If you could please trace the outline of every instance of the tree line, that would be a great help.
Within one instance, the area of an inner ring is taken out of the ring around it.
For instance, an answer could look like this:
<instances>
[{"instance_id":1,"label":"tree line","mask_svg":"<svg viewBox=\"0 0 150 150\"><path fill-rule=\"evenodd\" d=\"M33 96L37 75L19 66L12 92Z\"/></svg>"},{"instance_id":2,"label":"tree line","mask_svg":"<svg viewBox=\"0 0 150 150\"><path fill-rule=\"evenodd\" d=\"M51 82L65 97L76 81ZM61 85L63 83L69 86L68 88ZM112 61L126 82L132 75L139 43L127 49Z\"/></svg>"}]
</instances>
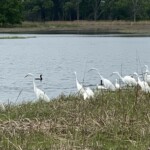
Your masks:
<instances>
[{"instance_id":1,"label":"tree line","mask_svg":"<svg viewBox=\"0 0 150 150\"><path fill-rule=\"evenodd\" d=\"M146 20L150 19L150 0L0 0L0 23L1 25L10 24L15 24L20 23L23 21L55 21L59 20L63 21L84 20L96 20L94 21L101 20L128 20L133 21L142 20Z\"/></svg>"}]
</instances>

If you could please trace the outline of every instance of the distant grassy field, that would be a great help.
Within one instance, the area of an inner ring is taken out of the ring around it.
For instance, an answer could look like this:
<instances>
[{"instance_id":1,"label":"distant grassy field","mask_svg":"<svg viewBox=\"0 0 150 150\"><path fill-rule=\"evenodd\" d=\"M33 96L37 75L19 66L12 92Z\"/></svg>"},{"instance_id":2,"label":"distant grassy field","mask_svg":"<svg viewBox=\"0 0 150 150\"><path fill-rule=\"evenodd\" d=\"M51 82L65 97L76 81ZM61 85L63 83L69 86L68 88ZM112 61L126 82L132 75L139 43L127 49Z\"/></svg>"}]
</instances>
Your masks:
<instances>
[{"instance_id":1,"label":"distant grassy field","mask_svg":"<svg viewBox=\"0 0 150 150\"><path fill-rule=\"evenodd\" d=\"M3 150L48 150L52 149L61 150L150 150L150 95L142 93L136 89L131 89L129 90L120 91L114 92L101 92L96 94L95 98L84 101L81 97L75 96L64 96L62 95L55 99L49 102L40 101L32 103L32 102L16 105L6 105L6 112L0 111L0 149Z\"/></svg>"},{"instance_id":2,"label":"distant grassy field","mask_svg":"<svg viewBox=\"0 0 150 150\"><path fill-rule=\"evenodd\" d=\"M23 22L22 25L15 25L11 27L7 27L5 28L1 27L0 29L0 33L41 33L45 34L56 33L64 33L71 34L69 33L81 34L79 33L86 34L92 34L111 33L116 33L135 34L139 34L150 35L150 21L128 22L130 21L52 21L43 23L39 22Z\"/></svg>"}]
</instances>

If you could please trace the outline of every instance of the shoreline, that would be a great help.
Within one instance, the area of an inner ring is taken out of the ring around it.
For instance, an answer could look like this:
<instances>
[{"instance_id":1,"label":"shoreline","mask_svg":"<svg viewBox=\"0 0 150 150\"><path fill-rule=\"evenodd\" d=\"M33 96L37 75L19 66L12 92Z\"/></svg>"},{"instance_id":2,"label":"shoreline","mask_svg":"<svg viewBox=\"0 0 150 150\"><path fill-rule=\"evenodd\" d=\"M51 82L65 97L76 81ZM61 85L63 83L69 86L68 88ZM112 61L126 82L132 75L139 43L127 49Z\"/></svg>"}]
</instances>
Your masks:
<instances>
[{"instance_id":1,"label":"shoreline","mask_svg":"<svg viewBox=\"0 0 150 150\"><path fill-rule=\"evenodd\" d=\"M120 34L146 36L150 36L150 21L131 22L127 21L51 21L49 22L42 23L40 22L24 22L20 25L16 25L12 27L1 27L0 29L0 33L3 34L7 33L12 34Z\"/></svg>"}]
</instances>

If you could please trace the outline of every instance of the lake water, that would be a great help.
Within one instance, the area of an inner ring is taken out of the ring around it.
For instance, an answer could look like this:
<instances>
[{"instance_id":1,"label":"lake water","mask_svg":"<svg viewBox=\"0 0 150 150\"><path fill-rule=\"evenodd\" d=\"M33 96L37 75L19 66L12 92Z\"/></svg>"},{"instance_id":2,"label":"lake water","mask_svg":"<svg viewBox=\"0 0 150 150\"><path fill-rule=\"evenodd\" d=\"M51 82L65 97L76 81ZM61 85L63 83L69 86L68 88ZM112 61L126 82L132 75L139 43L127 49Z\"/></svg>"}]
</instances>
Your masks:
<instances>
[{"instance_id":1,"label":"lake water","mask_svg":"<svg viewBox=\"0 0 150 150\"><path fill-rule=\"evenodd\" d=\"M0 76L0 101L7 103L9 101L15 102L20 91L23 90L17 101L18 102L26 101L35 99L35 95L33 89L32 78L23 78L28 72L33 73L37 77L41 74L43 74L43 82L36 81L37 86L46 92L50 98L56 97L63 93L67 95L76 92L75 77L73 72L76 71L78 76L79 81L83 81L83 76L86 85L96 85L99 81L99 77L94 71L86 73L92 67L98 68L103 76L110 79L113 83L117 76L109 76L113 71L117 71L122 72L123 75L131 74L135 71L140 72L144 69L144 64L150 65L150 37L122 37L110 35L109 36L97 35L24 35L20 34L18 35L0 34L0 37L9 36L16 36L29 37L31 38L19 39L0 39L0 67L1 71Z\"/></svg>"}]
</instances>

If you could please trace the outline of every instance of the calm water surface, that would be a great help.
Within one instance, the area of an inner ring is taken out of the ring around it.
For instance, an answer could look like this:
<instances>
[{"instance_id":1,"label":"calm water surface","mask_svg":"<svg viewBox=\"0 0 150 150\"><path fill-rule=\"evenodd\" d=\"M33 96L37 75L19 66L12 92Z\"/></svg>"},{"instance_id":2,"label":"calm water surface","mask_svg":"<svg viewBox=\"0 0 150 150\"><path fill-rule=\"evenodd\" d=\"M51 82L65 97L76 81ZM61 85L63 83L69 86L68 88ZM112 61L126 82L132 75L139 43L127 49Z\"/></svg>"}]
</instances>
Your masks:
<instances>
[{"instance_id":1,"label":"calm water surface","mask_svg":"<svg viewBox=\"0 0 150 150\"><path fill-rule=\"evenodd\" d=\"M96 85L99 81L99 77L95 72L91 72L87 73L88 69L94 67L98 68L103 76L110 79L113 83L116 76L109 76L113 71L117 71L122 72L123 75L132 74L134 71L141 72L145 63L150 66L150 37L120 37L92 35L14 35L0 34L0 37L7 36L17 36L30 37L32 38L18 39L0 39L0 67L1 71L0 76L0 101L8 103L6 102L10 101L15 102L19 93L23 88L23 90L17 101L19 102L31 100L35 100L35 96L33 91L32 78L24 78L25 75L30 72L34 74L37 78L42 72L44 81L36 81L37 86L45 91L50 98L56 97L63 93L67 95L76 92L75 79L73 72L76 71L78 76L79 81L83 81L83 76L84 78L85 84L90 85L88 84Z\"/></svg>"}]
</instances>

